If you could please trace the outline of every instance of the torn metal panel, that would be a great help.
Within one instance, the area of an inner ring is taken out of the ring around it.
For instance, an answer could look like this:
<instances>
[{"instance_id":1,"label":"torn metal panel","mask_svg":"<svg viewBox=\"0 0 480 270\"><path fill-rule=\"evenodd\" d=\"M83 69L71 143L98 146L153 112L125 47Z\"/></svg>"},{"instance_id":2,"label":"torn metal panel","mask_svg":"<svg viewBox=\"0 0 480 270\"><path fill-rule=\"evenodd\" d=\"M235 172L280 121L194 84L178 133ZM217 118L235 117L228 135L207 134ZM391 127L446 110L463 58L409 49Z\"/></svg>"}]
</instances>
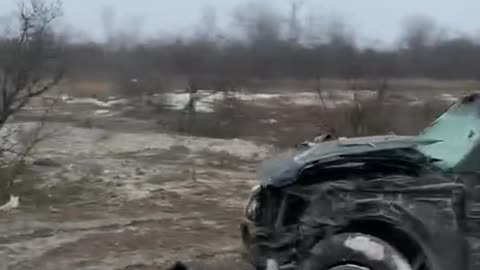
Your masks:
<instances>
[{"instance_id":1,"label":"torn metal panel","mask_svg":"<svg viewBox=\"0 0 480 270\"><path fill-rule=\"evenodd\" d=\"M268 256L278 256L291 259L302 254L299 250L307 251L316 240L326 237L330 233L338 232L356 220L374 219L384 221L409 231L431 232L441 230L458 230L457 207L459 200L455 194L463 191L464 185L455 182L453 177L442 174L438 168L430 165L430 160L417 151L392 148L387 150L372 151L367 154L342 155L299 170L295 184L285 185L272 184L263 186L259 198L259 203L262 207L258 209L255 232L255 247L257 253L262 253L269 249Z\"/></svg>"},{"instance_id":2,"label":"torn metal panel","mask_svg":"<svg viewBox=\"0 0 480 270\"><path fill-rule=\"evenodd\" d=\"M423 139L419 139L415 137L403 136L373 136L371 137L366 137L328 141L316 144L312 146L293 149L280 154L262 164L259 169L259 177L263 180L262 184L266 186L270 185L279 187L287 185L296 181L301 171L306 167L319 163L325 163L344 158L344 156L348 156L357 154L364 155L379 153L385 153L386 156L391 155L398 155L396 150L409 149L414 152L415 147L419 145L427 145L437 143L439 140Z\"/></svg>"},{"instance_id":3,"label":"torn metal panel","mask_svg":"<svg viewBox=\"0 0 480 270\"><path fill-rule=\"evenodd\" d=\"M449 179L433 175L418 179L407 179L404 183L417 183L417 187L403 185L404 189L396 188L376 189L377 182L370 187L366 185L363 189L353 185L351 181L328 182L309 186L293 186L283 189L281 193L265 196L280 196L276 200L284 203L269 205L273 208L264 208L257 218L261 219L264 215L270 217L263 220L262 225L257 226L254 231L254 239L252 247L255 251L260 262L268 258L274 258L281 263L300 260L317 241L327 237L331 234L338 233L355 221L368 219L381 220L418 235L419 240L427 243L434 231L458 230L458 225L454 206L457 202L452 194L457 189L462 187L451 183ZM298 196L305 201L303 210L298 208L298 201L291 201ZM376 181L385 181L388 187L390 182L407 178L393 177ZM277 192L264 188L263 193ZM403 186L398 181L395 186ZM444 184L435 185L439 181Z\"/></svg>"}]
</instances>

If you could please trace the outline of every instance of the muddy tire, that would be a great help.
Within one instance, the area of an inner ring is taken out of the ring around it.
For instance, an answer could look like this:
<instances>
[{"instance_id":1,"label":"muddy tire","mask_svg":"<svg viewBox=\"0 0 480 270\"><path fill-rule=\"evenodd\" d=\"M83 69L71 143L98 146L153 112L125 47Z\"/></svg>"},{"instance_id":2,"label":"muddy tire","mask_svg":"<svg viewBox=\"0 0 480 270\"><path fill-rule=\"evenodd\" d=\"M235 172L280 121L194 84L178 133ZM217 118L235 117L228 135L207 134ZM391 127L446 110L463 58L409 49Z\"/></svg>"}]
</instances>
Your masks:
<instances>
[{"instance_id":1,"label":"muddy tire","mask_svg":"<svg viewBox=\"0 0 480 270\"><path fill-rule=\"evenodd\" d=\"M336 235L321 241L312 248L309 255L304 262L300 264L300 269L305 270L413 270L407 259L396 249L384 241L378 238L369 235L357 233L350 233Z\"/></svg>"}]
</instances>

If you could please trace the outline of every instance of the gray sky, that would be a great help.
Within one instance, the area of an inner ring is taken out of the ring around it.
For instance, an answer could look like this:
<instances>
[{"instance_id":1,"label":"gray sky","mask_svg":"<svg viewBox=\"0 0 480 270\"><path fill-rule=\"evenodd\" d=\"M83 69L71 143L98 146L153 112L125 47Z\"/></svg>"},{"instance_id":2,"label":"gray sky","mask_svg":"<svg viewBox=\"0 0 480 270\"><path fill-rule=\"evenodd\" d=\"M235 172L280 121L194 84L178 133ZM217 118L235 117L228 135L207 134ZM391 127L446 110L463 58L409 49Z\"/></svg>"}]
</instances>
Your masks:
<instances>
[{"instance_id":1,"label":"gray sky","mask_svg":"<svg viewBox=\"0 0 480 270\"><path fill-rule=\"evenodd\" d=\"M208 6L216 8L219 23L224 25L228 22L227 17L232 13L232 9L247 0L63 0L65 13L64 24L72 26L88 37L97 39L103 37L104 29L101 18L102 11L108 6L115 8L115 29L127 27L141 29L142 34L151 37L157 36L161 33L171 33L191 30L192 26L199 21L201 10ZM480 33L480 22L477 15L480 10L480 0L463 0L459 1L449 0L312 0L305 0L307 5L303 12L313 12L325 15L334 14L347 18L347 22L353 26L357 35L363 39L380 39L388 41L392 41L398 36L405 17L410 15L421 14L430 16L441 25L454 30L471 33L476 35ZM0 0L0 14L14 9L17 0ZM269 2L273 6L281 10L286 10L288 6L288 0L256 0Z\"/></svg>"}]
</instances>

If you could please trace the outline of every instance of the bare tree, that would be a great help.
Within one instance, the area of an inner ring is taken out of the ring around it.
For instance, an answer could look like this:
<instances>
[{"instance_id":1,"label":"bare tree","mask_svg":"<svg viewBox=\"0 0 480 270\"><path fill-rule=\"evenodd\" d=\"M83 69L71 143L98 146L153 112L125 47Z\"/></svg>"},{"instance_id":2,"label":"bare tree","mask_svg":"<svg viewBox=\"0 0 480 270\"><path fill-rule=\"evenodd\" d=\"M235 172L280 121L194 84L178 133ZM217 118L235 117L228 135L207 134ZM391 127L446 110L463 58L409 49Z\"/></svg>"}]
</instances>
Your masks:
<instances>
[{"instance_id":1,"label":"bare tree","mask_svg":"<svg viewBox=\"0 0 480 270\"><path fill-rule=\"evenodd\" d=\"M403 38L402 40L406 48L415 51L420 50L430 45L434 42L436 27L435 22L430 18L425 16L419 15L414 15L406 18L404 28Z\"/></svg>"},{"instance_id":2,"label":"bare tree","mask_svg":"<svg viewBox=\"0 0 480 270\"><path fill-rule=\"evenodd\" d=\"M327 42L333 46L339 46L341 47L350 46L355 43L354 36L354 32L351 28L349 24L345 21L345 19L338 15L331 15L326 22L326 30Z\"/></svg>"},{"instance_id":3,"label":"bare tree","mask_svg":"<svg viewBox=\"0 0 480 270\"><path fill-rule=\"evenodd\" d=\"M400 42L400 46L405 49L404 60L406 65L410 66L406 69L415 74L420 74L420 76L426 76L426 67L429 60L429 51L435 43L436 28L436 24L431 18L421 15L413 15L405 19L405 22L402 36Z\"/></svg>"},{"instance_id":4,"label":"bare tree","mask_svg":"<svg viewBox=\"0 0 480 270\"><path fill-rule=\"evenodd\" d=\"M302 27L300 23L299 16L299 14L301 10L305 3L305 0L290 0L290 4L289 25L289 41L294 44L298 43L302 34Z\"/></svg>"},{"instance_id":5,"label":"bare tree","mask_svg":"<svg viewBox=\"0 0 480 270\"><path fill-rule=\"evenodd\" d=\"M102 8L101 15L102 24L106 41L108 45L112 45L114 37L115 27L115 22L116 14L115 9L111 6L106 6Z\"/></svg>"},{"instance_id":6,"label":"bare tree","mask_svg":"<svg viewBox=\"0 0 480 270\"><path fill-rule=\"evenodd\" d=\"M250 2L245 5L239 6L234 10L234 19L237 25L250 43L256 46L276 42L281 39L282 33L282 17L270 7L262 3L256 2Z\"/></svg>"},{"instance_id":7,"label":"bare tree","mask_svg":"<svg viewBox=\"0 0 480 270\"><path fill-rule=\"evenodd\" d=\"M203 8L200 19L199 24L198 24L194 34L195 34L196 38L212 41L217 35L217 16L216 9L211 6L207 6Z\"/></svg>"},{"instance_id":8,"label":"bare tree","mask_svg":"<svg viewBox=\"0 0 480 270\"><path fill-rule=\"evenodd\" d=\"M186 93L188 94L188 99L183 109L182 114L180 120L180 130L184 132L192 132L196 121L197 111L197 104L203 99L207 98L207 97L215 94L216 90L212 90L207 93L200 92L202 85L205 86L205 82L201 79L192 75L188 80L188 85L186 89Z\"/></svg>"},{"instance_id":9,"label":"bare tree","mask_svg":"<svg viewBox=\"0 0 480 270\"><path fill-rule=\"evenodd\" d=\"M14 29L5 34L1 40L0 55L0 129L2 133L1 152L4 161L3 165L8 164L9 175L2 175L2 192L9 192L12 186L13 180L25 158L38 141L39 135L22 147L18 148L19 141L11 140L10 133L6 127L7 122L33 99L45 93L58 84L62 77L63 71L59 56L60 47L52 28L52 24L61 14L61 2L50 3L40 0L31 0L20 4L16 18L17 22ZM10 156L6 162L4 156Z\"/></svg>"}]
</instances>

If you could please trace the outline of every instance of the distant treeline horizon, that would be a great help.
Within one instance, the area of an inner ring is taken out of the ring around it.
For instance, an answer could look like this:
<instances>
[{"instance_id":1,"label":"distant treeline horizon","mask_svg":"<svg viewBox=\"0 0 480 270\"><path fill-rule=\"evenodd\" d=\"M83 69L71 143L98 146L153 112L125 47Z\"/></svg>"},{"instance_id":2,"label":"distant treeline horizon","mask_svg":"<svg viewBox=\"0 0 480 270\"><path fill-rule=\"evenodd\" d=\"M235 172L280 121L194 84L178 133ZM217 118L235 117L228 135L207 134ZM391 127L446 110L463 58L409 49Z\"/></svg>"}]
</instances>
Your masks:
<instances>
[{"instance_id":1,"label":"distant treeline horizon","mask_svg":"<svg viewBox=\"0 0 480 270\"><path fill-rule=\"evenodd\" d=\"M221 81L224 87L232 87L252 79L290 79L305 80L326 78L357 79L428 78L447 80L457 79L480 80L480 41L473 36L463 35L451 35L426 16L413 16L407 19L397 45L393 47L380 49L376 46L359 45L354 29L338 18L326 21L303 18L299 15L301 6L292 1L291 10L286 14L281 14L265 6L254 8L247 5L238 8L231 18L236 30L230 33L218 30L214 12L205 11L200 22L192 27L192 34L146 41L139 41L135 31L114 32L109 25L108 13L104 15L104 27L108 37L106 42L83 41L65 42L62 52L62 58L69 72L75 76L110 76L116 80L126 80L132 78L145 79L157 76L164 78L182 76L197 81ZM66 32L57 37L67 40L75 34ZM1 41L9 39L5 36Z\"/></svg>"}]
</instances>

